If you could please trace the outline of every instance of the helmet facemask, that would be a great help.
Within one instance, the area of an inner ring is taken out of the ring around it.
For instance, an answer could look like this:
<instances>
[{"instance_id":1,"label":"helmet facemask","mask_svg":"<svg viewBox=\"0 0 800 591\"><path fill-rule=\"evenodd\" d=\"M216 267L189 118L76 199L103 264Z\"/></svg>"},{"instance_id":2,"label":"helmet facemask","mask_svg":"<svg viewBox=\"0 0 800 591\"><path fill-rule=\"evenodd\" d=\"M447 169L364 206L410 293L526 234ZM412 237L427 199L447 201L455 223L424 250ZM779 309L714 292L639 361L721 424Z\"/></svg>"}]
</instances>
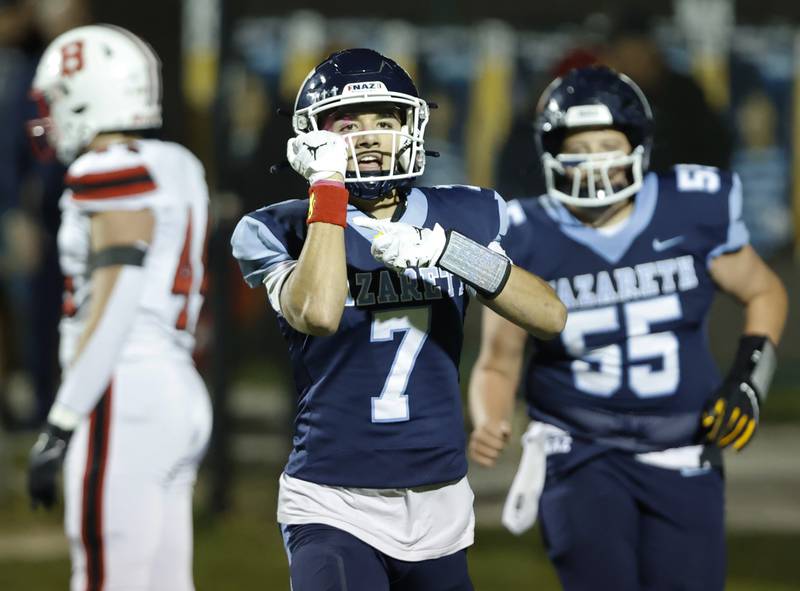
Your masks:
<instances>
[{"instance_id":1,"label":"helmet facemask","mask_svg":"<svg viewBox=\"0 0 800 591\"><path fill-rule=\"evenodd\" d=\"M33 90L30 93L30 98L36 105L38 117L27 121L27 129L32 151L35 157L41 161L48 161L53 160L56 156L55 146L57 145L56 132L50 112L49 104L43 93L39 91Z\"/></svg>"},{"instance_id":2,"label":"helmet facemask","mask_svg":"<svg viewBox=\"0 0 800 591\"><path fill-rule=\"evenodd\" d=\"M55 156L62 162L69 165L100 131L91 121L91 104L71 101L67 90L57 84L43 91L31 91L32 97L36 102L40 117L28 122L28 129L34 152L37 157L46 160Z\"/></svg>"},{"instance_id":3,"label":"helmet facemask","mask_svg":"<svg viewBox=\"0 0 800 591\"><path fill-rule=\"evenodd\" d=\"M586 153L560 153L555 156L547 152L543 154L542 161L547 191L550 196L568 205L579 207L604 207L631 197L639 191L642 185L644 147L639 145L629 155L622 151ZM620 173L626 178L623 183L613 182Z\"/></svg>"}]
</instances>

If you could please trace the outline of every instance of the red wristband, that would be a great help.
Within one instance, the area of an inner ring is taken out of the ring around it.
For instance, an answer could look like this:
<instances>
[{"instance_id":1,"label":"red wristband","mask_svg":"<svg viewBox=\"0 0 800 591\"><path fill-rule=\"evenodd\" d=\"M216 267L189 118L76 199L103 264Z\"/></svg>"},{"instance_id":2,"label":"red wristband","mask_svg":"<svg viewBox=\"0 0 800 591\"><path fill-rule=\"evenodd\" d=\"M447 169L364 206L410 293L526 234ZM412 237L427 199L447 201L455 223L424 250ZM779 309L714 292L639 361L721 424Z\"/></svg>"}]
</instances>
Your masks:
<instances>
[{"instance_id":1,"label":"red wristband","mask_svg":"<svg viewBox=\"0 0 800 591\"><path fill-rule=\"evenodd\" d=\"M328 180L315 182L309 189L309 207L307 219L307 224L318 222L333 224L346 227L347 206L349 198L349 193L345 187L344 183Z\"/></svg>"}]
</instances>

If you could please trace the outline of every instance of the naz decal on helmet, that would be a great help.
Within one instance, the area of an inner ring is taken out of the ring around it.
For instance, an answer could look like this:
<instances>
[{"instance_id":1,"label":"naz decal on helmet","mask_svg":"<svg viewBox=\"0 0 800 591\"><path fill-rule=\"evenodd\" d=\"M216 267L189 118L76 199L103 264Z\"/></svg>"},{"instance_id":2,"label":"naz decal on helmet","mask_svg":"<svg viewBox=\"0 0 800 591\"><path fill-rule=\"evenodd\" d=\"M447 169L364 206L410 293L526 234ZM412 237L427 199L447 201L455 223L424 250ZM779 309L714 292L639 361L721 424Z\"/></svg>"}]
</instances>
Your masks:
<instances>
[{"instance_id":1,"label":"naz decal on helmet","mask_svg":"<svg viewBox=\"0 0 800 591\"><path fill-rule=\"evenodd\" d=\"M61 63L61 72L62 76L70 76L83 69L84 64L83 47L83 40L76 40L64 45L61 49L62 58Z\"/></svg>"},{"instance_id":2,"label":"naz decal on helmet","mask_svg":"<svg viewBox=\"0 0 800 591\"><path fill-rule=\"evenodd\" d=\"M366 82L359 82L346 84L343 89L342 94L369 94L373 92L378 91L385 93L388 92L386 87L381 81L370 81Z\"/></svg>"}]
</instances>

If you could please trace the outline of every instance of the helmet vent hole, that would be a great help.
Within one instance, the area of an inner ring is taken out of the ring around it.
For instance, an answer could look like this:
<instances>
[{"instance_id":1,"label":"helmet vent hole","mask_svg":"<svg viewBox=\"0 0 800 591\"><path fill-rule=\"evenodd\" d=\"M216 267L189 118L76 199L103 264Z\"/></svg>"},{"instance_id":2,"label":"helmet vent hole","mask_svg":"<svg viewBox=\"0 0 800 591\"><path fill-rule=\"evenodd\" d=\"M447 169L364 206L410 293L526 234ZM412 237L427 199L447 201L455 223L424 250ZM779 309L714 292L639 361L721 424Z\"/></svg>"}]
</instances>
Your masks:
<instances>
[{"instance_id":1,"label":"helmet vent hole","mask_svg":"<svg viewBox=\"0 0 800 591\"><path fill-rule=\"evenodd\" d=\"M81 114L86 110L87 106L87 105L83 104L72 108L72 113L77 114Z\"/></svg>"}]
</instances>

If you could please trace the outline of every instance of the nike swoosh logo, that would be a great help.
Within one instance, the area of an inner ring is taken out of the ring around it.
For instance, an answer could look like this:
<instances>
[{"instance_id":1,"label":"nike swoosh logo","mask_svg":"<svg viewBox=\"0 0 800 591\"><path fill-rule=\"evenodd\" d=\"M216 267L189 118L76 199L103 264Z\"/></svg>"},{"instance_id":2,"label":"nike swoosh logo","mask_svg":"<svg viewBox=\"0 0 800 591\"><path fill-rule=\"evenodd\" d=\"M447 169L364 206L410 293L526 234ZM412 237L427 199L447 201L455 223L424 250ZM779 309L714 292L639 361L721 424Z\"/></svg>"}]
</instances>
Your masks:
<instances>
[{"instance_id":1,"label":"nike swoosh logo","mask_svg":"<svg viewBox=\"0 0 800 591\"><path fill-rule=\"evenodd\" d=\"M679 244L684 240L684 235L679 235L672 238L667 239L662 241L656 238L653 239L652 246L654 250L658 252L663 251Z\"/></svg>"}]
</instances>

